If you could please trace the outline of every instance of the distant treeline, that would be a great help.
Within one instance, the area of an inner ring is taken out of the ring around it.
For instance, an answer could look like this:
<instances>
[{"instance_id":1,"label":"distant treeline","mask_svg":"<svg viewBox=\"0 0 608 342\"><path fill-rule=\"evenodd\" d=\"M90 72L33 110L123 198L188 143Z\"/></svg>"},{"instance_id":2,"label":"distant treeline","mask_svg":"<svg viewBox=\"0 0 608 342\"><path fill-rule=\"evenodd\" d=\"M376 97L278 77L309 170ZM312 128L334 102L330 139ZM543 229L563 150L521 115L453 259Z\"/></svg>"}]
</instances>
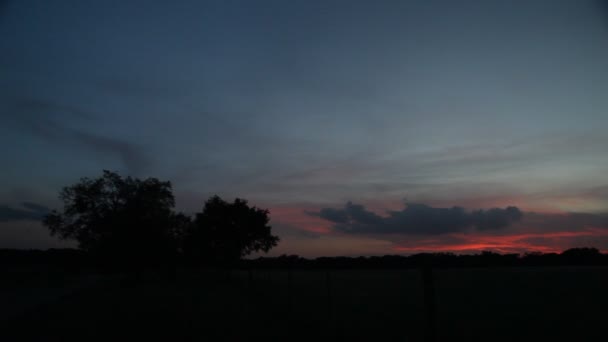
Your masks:
<instances>
[{"instance_id":1,"label":"distant treeline","mask_svg":"<svg viewBox=\"0 0 608 342\"><path fill-rule=\"evenodd\" d=\"M426 267L442 268L463 267L505 267L528 266L565 266L570 265L593 266L608 266L608 254L600 253L597 248L571 248L561 253L500 254L486 251L479 254L467 255L460 255L449 253L422 253L409 256L393 255L361 257L321 257L313 259L308 259L294 255L285 255L277 257L262 257L255 259L244 259L231 266L236 268L255 269L394 269ZM55 267L76 268L96 268L95 258L91 258L85 251L73 249L26 250L8 249L0 249L0 266L32 266L39 265ZM181 262L173 262L170 266L187 266L191 265L185 260Z\"/></svg>"},{"instance_id":2,"label":"distant treeline","mask_svg":"<svg viewBox=\"0 0 608 342\"><path fill-rule=\"evenodd\" d=\"M571 248L561 253L541 253L537 252L522 254L501 254L488 251L470 255L461 255L450 253L421 253L408 256L396 255L349 257L321 257L314 259L308 259L293 255L287 255L269 258L263 257L251 260L243 260L242 265L251 268L286 268L309 269L389 269L429 267L441 268L462 267L500 267L533 266L598 265L608 266L608 254L600 253L597 248Z\"/></svg>"}]
</instances>

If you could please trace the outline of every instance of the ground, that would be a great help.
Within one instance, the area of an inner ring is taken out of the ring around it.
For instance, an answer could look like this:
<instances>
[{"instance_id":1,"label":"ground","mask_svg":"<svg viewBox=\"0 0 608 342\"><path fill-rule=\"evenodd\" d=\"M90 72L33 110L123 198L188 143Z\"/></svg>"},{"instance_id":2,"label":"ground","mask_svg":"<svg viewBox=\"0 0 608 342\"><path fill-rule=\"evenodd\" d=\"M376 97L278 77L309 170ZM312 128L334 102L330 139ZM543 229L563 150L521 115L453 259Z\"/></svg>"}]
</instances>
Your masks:
<instances>
[{"instance_id":1,"label":"ground","mask_svg":"<svg viewBox=\"0 0 608 342\"><path fill-rule=\"evenodd\" d=\"M52 340L105 341L109 339L241 341L249 340L288 341L330 340L337 341L424 341L428 328L423 299L422 279L418 270L352 270L312 271L302 270L207 271L179 270L176 274L106 275L79 275L56 272L35 272L29 271L4 273L0 295L3 303L0 315L3 334L12 340L45 341ZM604 324L608 316L608 290L608 267L547 267L543 268L492 268L434 270L437 341L503 341L524 340L581 341L605 339Z\"/></svg>"}]
</instances>

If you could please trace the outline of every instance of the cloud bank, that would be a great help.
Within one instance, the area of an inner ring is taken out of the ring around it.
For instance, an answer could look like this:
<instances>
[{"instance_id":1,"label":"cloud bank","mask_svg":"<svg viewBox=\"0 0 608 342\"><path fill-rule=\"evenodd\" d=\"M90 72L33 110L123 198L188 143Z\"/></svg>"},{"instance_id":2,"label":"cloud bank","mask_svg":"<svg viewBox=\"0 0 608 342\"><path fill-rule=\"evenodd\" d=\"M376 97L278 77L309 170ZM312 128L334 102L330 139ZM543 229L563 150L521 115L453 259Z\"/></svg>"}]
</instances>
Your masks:
<instances>
[{"instance_id":1,"label":"cloud bank","mask_svg":"<svg viewBox=\"0 0 608 342\"><path fill-rule=\"evenodd\" d=\"M310 215L317 216L333 223L334 230L354 234L391 234L438 235L451 233L464 232L471 229L481 231L499 230L521 220L523 215L520 209L514 206L509 206L505 208L494 208L486 210L481 210L468 211L461 207L437 208L422 204L407 204L403 210L397 211L388 211L386 216L381 216L367 209L362 205L349 202L341 209L329 208L323 208L317 212L309 212Z\"/></svg>"}]
</instances>

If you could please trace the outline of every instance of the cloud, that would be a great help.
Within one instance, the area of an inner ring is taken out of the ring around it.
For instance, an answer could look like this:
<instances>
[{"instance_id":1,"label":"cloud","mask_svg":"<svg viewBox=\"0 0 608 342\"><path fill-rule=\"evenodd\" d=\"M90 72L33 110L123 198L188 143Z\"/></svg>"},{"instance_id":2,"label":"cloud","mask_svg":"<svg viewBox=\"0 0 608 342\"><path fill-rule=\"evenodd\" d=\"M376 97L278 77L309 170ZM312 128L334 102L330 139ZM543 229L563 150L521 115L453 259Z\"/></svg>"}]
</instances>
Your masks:
<instances>
[{"instance_id":1,"label":"cloud","mask_svg":"<svg viewBox=\"0 0 608 342\"><path fill-rule=\"evenodd\" d=\"M550 213L542 213L526 212L525 217L518 225L517 229L523 231L531 233L563 232L574 231L578 231L591 228L608 228L608 213L558 213L554 214Z\"/></svg>"},{"instance_id":2,"label":"cloud","mask_svg":"<svg viewBox=\"0 0 608 342\"><path fill-rule=\"evenodd\" d=\"M102 154L108 154L117 155L128 169L130 173L138 174L149 165L149 161L140 147L132 143L112 138L102 136L81 131L71 130L72 131L66 130L69 138L76 141L90 149Z\"/></svg>"},{"instance_id":3,"label":"cloud","mask_svg":"<svg viewBox=\"0 0 608 342\"><path fill-rule=\"evenodd\" d=\"M109 137L79 129L67 124L67 122L77 122L83 119L90 121L95 117L91 114L76 107L38 99L20 99L15 102L15 108L19 115L21 123L30 131L48 141L55 143L60 143L70 147L75 146L83 147L98 154L118 156L130 173L138 174L151 163L140 146L120 139Z\"/></svg>"},{"instance_id":4,"label":"cloud","mask_svg":"<svg viewBox=\"0 0 608 342\"><path fill-rule=\"evenodd\" d=\"M422 204L408 204L402 211L388 211L388 216L384 217L366 209L363 205L355 204L348 202L343 209L324 208L317 212L309 212L310 215L317 216L334 223L334 230L348 233L361 234L412 234L416 235L427 234L433 235L462 232L472 228L481 231L496 230L501 229L521 220L523 216L522 212L516 207L510 206L504 209L498 208L484 210L466 211L463 207L437 208Z\"/></svg>"},{"instance_id":5,"label":"cloud","mask_svg":"<svg viewBox=\"0 0 608 342\"><path fill-rule=\"evenodd\" d=\"M520 221L524 214L516 207L510 206L504 209L498 208L494 208L487 210L479 210L475 211L470 215L474 226L479 230L491 230L503 228L508 226L515 222Z\"/></svg>"},{"instance_id":6,"label":"cloud","mask_svg":"<svg viewBox=\"0 0 608 342\"><path fill-rule=\"evenodd\" d=\"M542 213L526 212L520 221L512 224L508 229L483 230L456 232L439 235L385 235L387 239L394 243L394 250L399 253L438 252L454 252L463 253L490 250L503 253L521 253L533 251L550 252L560 252L569 248L578 247L596 247L602 250L608 250L608 213Z\"/></svg>"},{"instance_id":7,"label":"cloud","mask_svg":"<svg viewBox=\"0 0 608 342\"><path fill-rule=\"evenodd\" d=\"M32 211L44 213L48 213L50 210L48 207L38 204L31 202L22 202L21 204L23 207Z\"/></svg>"},{"instance_id":8,"label":"cloud","mask_svg":"<svg viewBox=\"0 0 608 342\"><path fill-rule=\"evenodd\" d=\"M44 216L50 212L50 209L44 206L34 203L28 202L24 202L20 204L22 208L15 208L5 205L0 205L0 222L9 222L29 220L33 220L37 221L42 219Z\"/></svg>"},{"instance_id":9,"label":"cloud","mask_svg":"<svg viewBox=\"0 0 608 342\"><path fill-rule=\"evenodd\" d=\"M349 219L349 216L346 210L330 208L322 208L318 214L318 216L329 221L336 223L343 224L348 223ZM314 216L314 213L310 213L313 214Z\"/></svg>"}]
</instances>

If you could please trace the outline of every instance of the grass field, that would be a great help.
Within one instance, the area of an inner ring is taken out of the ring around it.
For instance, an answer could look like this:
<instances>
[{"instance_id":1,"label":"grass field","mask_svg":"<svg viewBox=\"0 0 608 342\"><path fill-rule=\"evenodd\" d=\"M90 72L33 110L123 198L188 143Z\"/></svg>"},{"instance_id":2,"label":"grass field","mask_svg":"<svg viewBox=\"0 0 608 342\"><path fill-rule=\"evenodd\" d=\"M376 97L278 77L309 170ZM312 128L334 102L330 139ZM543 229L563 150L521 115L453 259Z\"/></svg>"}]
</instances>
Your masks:
<instances>
[{"instance_id":1,"label":"grass field","mask_svg":"<svg viewBox=\"0 0 608 342\"><path fill-rule=\"evenodd\" d=\"M424 341L426 321L420 272L416 270L287 271L256 271L208 272L181 271L171 279L150 274L139 276L65 276L24 272L3 275L0 296L2 300L2 335L11 337L5 341L27 340L32 341L64 340L99 341L112 339L214 341L298 341L321 340L346 341ZM571 341L604 340L608 318L608 268L597 267L451 269L434 271L437 316L436 331L438 341L520 341L524 340Z\"/></svg>"}]
</instances>

